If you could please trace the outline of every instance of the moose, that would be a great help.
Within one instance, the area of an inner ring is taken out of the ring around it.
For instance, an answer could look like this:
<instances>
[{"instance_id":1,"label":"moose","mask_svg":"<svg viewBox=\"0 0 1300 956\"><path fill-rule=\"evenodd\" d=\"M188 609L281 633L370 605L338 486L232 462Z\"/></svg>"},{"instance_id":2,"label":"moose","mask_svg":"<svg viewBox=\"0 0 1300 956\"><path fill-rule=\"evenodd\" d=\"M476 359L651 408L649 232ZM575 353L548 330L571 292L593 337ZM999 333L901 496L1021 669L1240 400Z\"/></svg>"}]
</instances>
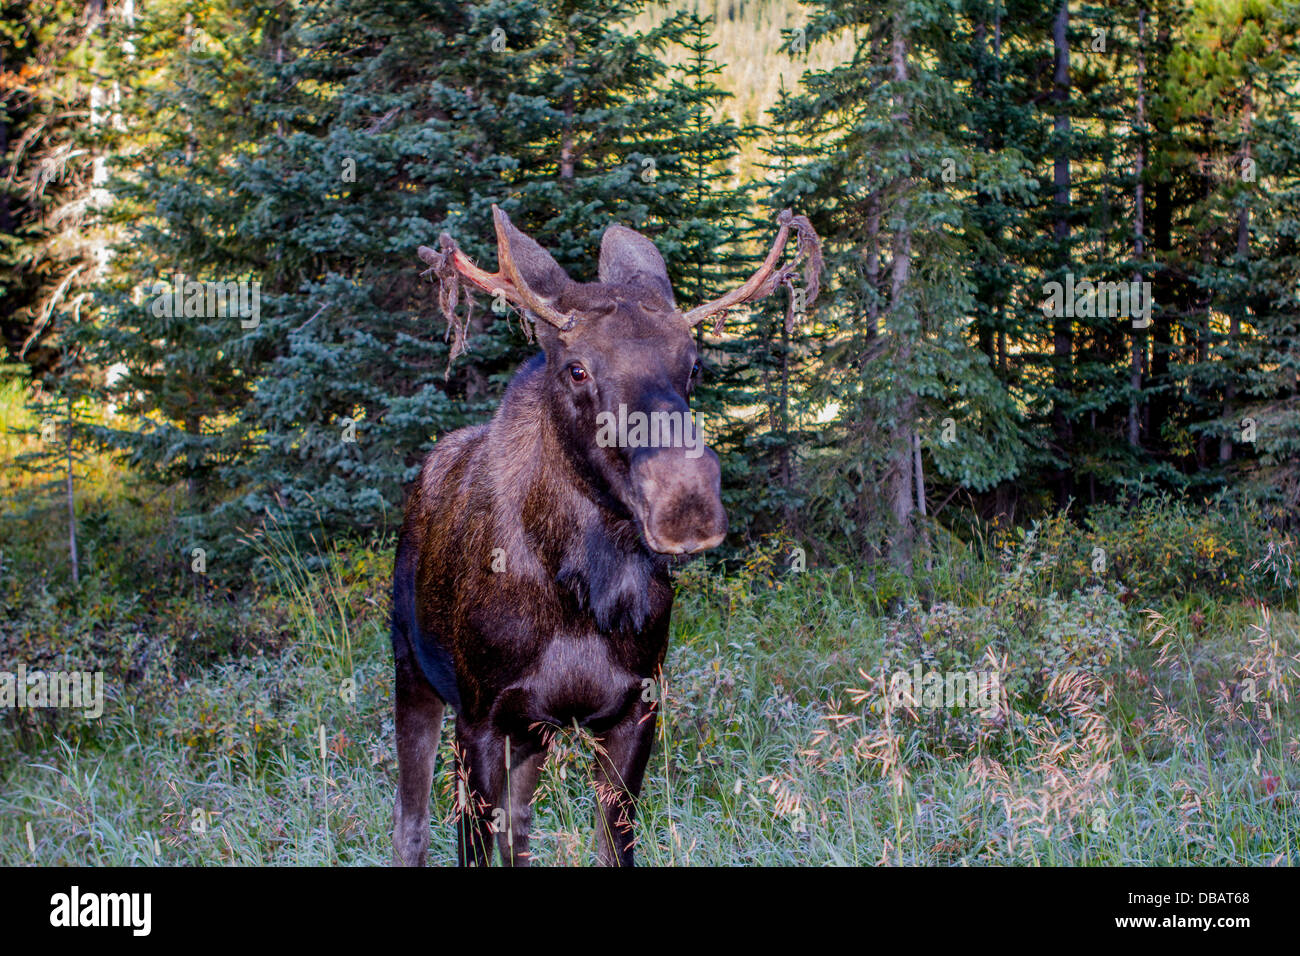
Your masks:
<instances>
[{"instance_id":1,"label":"moose","mask_svg":"<svg viewBox=\"0 0 1300 956\"><path fill-rule=\"evenodd\" d=\"M657 684L669 639L673 565L721 544L729 526L721 499L719 458L701 442L610 441L597 422L602 416L673 413L690 420L689 399L702 371L692 329L705 319L767 296L783 283L791 288L790 326L798 291L807 303L816 297L821 261L820 243L807 218L783 211L774 245L752 278L719 298L682 312L677 306L664 260L651 240L630 228L613 224L602 234L596 282L573 281L546 251L493 205L499 272L482 271L445 232L438 251L422 245L417 252L439 282L442 311L453 324L460 292L474 287L510 303L532 322L542 353L519 367L489 423L455 430L436 441L409 493L395 558L391 635L395 659L395 725L400 777L394 813L394 864L424 866L428 849L431 785L444 708L455 708L458 859L461 865L490 863L494 838L504 864L528 865L531 806L550 741L556 732L580 724L594 738L598 863L632 866L635 808L655 733ZM793 256L779 266L792 232L797 239ZM794 271L803 263L803 288L795 290Z\"/></svg>"}]
</instances>

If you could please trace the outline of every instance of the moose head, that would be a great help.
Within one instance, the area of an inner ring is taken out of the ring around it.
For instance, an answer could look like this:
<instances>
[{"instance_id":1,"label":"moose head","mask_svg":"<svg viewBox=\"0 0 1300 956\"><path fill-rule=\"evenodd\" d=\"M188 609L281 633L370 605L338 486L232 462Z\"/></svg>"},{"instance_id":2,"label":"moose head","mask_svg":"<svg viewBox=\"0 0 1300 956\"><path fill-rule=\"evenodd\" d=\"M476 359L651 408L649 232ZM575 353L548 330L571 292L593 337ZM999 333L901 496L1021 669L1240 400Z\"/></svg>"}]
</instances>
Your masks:
<instances>
[{"instance_id":1,"label":"moose head","mask_svg":"<svg viewBox=\"0 0 1300 956\"><path fill-rule=\"evenodd\" d=\"M702 369L692 329L706 318L716 317L718 332L728 309L769 296L779 284L792 286L787 327L796 315L793 276L801 261L804 266L804 301L810 305L817 295L822 252L807 218L782 211L776 240L765 261L747 282L717 299L684 311L678 308L663 257L649 239L628 227L611 225L602 236L597 282L575 282L537 242L513 226L505 212L493 205L500 268L491 274L472 264L448 233L441 236L439 251L421 245L418 253L439 279L441 307L455 333L453 356L463 350L468 317L457 320L456 309L464 283L514 304L532 321L545 356L547 410L575 474L617 511L632 516L648 549L666 555L690 555L718 546L728 527L720 495L720 465L691 416L689 401ZM787 265L778 265L792 231L797 237L795 255Z\"/></svg>"}]
</instances>

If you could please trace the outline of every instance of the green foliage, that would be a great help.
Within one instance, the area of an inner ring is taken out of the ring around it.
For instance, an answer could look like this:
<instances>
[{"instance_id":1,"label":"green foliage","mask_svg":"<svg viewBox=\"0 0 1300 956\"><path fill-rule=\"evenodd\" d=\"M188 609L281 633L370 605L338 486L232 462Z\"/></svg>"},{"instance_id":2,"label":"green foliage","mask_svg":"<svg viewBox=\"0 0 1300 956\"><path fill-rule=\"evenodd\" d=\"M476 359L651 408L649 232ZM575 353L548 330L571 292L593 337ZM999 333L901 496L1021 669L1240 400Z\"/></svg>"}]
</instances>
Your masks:
<instances>
[{"instance_id":1,"label":"green foliage","mask_svg":"<svg viewBox=\"0 0 1300 956\"><path fill-rule=\"evenodd\" d=\"M1132 595L1173 594L1192 589L1219 600L1285 601L1296 585L1294 579L1261 575L1262 562L1294 559L1294 542L1270 530L1266 515L1252 502L1236 503L1228 501L1198 508L1186 502L1152 498L1143 500L1136 508L1104 507L1090 512L1076 548L1077 556L1071 569L1079 582L1099 576L1090 571L1101 548L1108 572L1102 576L1119 580ZM1275 541L1272 556L1261 547L1261 541Z\"/></svg>"},{"instance_id":2,"label":"green foliage","mask_svg":"<svg viewBox=\"0 0 1300 956\"><path fill-rule=\"evenodd\" d=\"M467 357L452 365L429 283L420 280L415 248L449 231L478 262L495 261L489 207L498 202L578 279L591 279L603 228L620 221L656 237L683 298L715 293L736 275L740 234L728 220L744 211L742 196L723 181L743 134L715 113L723 95L713 84L704 22L680 16L636 34L624 26L638 3L542 5L522 0L505 4L286 4L258 12L239 6L160 8L131 35L138 48L158 58L164 85L141 84L122 113L139 133L124 138L118 216L133 223L132 240L106 293L111 319L101 330L101 361L126 364L112 391L132 424L102 436L130 452L132 464L159 481L186 480L194 500L187 533L229 559L243 552L238 529L253 527L273 510L289 528L372 533L395 527L404 487L437 436L487 417L514 367L532 350L516 323L481 308L469 331ZM165 314L174 272L200 282L257 282L261 315ZM660 52L676 43L693 44L694 58L679 76L669 76ZM159 43L169 30L187 42ZM145 138L163 116L162 135Z\"/></svg>"},{"instance_id":3,"label":"green foliage","mask_svg":"<svg viewBox=\"0 0 1300 956\"><path fill-rule=\"evenodd\" d=\"M133 20L120 23L110 46L111 61L123 75L122 94L106 136L114 151L111 218L124 233L99 293L104 316L85 336L101 366L116 368L107 392L126 418L99 431L99 439L120 449L137 472L161 483L186 482L194 511L205 515L230 486L222 471L245 456L249 437L239 418L252 396L269 351L246 326L254 321L250 309L240 312L240 297L216 299L217 284L244 283L245 303L252 307L254 288L267 297L294 279L276 267L277 253L247 241L239 203L231 201L243 185L251 145L279 128L271 109L282 104L278 84L261 82L258 71L273 63L286 12L283 5L261 12L239 3L194 6L183 3L151 5Z\"/></svg>"},{"instance_id":4,"label":"green foliage","mask_svg":"<svg viewBox=\"0 0 1300 956\"><path fill-rule=\"evenodd\" d=\"M701 334L708 372L697 402L721 455L736 544L785 527L818 551L904 554L928 534L921 508L949 522L953 500L1010 517L1074 498L1081 510L1162 490L1241 488L1283 510L1299 502L1296 394L1295 25L1285 5L1233 2L1192 9L1181 3L1069 11L1067 80L1057 85L1041 62L1059 4L867 6L857 2L648 5L637 0L248 4L170 1L84 23L70 8L44 32L20 17L7 36L19 66L6 95L16 131L40 125L51 149L84 143L112 175L91 246L57 240L91 167L70 166L39 206L28 202L47 165L26 146L15 155L32 232L15 231L8 248L24 262L87 264L62 294L50 296L46 363L69 363L59 393L112 401L120 417L86 424L75 440L113 445L149 480L187 485L181 544L201 543L232 568L246 557L240 535L273 512L298 532L382 534L396 525L404 486L437 436L487 417L512 371L532 349L513 318L480 308L455 364L412 249L448 230L478 262L493 263L489 207L498 202L578 279L591 279L601 231L616 220L645 230L662 248L683 305L716 295L742 280L765 250L774 213L787 206L810 215L826 240L828 267L818 308L787 332L782 295L730 317L721 335ZM1109 315L1047 316L1044 284L1066 278L1152 282L1155 320L1145 332ZM256 289L260 315L162 309L176 280ZM92 96L101 75L115 78L102 112L63 129L39 119L62 96ZM64 273L30 274L13 258L28 292ZM1059 194L1052 174L1065 163L1070 189ZM115 240L111 257L90 256L104 239Z\"/></svg>"},{"instance_id":5,"label":"green foliage","mask_svg":"<svg viewBox=\"0 0 1300 956\"><path fill-rule=\"evenodd\" d=\"M92 6L60 1L36 5L8 0L0 6L0 327L6 361L22 363L39 376L58 366L68 326L90 311L90 291L97 279L97 266L107 238L97 226L96 211L103 199L102 184L96 177L101 160L93 145L96 128L104 122L101 104L107 92L95 70L97 54L94 38L105 30L106 17Z\"/></svg>"},{"instance_id":6,"label":"green foliage","mask_svg":"<svg viewBox=\"0 0 1300 956\"><path fill-rule=\"evenodd\" d=\"M822 327L813 402L833 413L817 441L817 469L829 480L814 492L824 510L821 523L864 543L910 538L911 531L897 526L915 510L913 466L917 439L941 481L981 491L1016 475L1025 451L1012 398L969 336L968 318L975 310L974 285L963 264L971 252L992 242L964 212L978 193L1026 197L1034 185L1019 154L979 142L976 113L957 85L943 82L944 64L956 57L965 23L946 3L899 12L839 1L816 5L807 31L810 41L850 33L857 39L852 61L804 75L805 93L781 103L776 121L795 125L805 146L802 165L783 189L806 207L827 245L832 284L816 318ZM960 439L939 437L946 418L961 423Z\"/></svg>"}]
</instances>

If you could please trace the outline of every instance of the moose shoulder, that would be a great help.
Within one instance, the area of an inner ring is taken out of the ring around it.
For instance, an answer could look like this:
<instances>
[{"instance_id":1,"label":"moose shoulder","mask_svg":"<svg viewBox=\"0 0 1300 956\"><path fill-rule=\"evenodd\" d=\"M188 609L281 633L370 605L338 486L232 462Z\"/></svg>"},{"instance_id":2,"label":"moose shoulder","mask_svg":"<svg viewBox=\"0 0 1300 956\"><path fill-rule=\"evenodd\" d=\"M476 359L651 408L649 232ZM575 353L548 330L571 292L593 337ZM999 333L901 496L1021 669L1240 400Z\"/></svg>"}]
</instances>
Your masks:
<instances>
[{"instance_id":1,"label":"moose shoulder","mask_svg":"<svg viewBox=\"0 0 1300 956\"><path fill-rule=\"evenodd\" d=\"M395 561L392 638L396 665L396 725L400 783L394 815L394 862L423 865L429 838L429 802L435 754L445 703L456 709L459 861L488 863L494 834L504 862L528 863L531 800L551 735L577 722L595 735L598 857L603 864L631 865L634 811L655 730L654 704L642 690L657 677L666 651L673 592L668 572L673 562L719 545L726 532L718 458L702 441L687 404L700 371L691 327L706 317L769 294L804 260L809 301L815 295L820 253L808 221L783 212L774 248L754 278L721 298L684 313L677 308L662 257L649 240L627 227L611 226L602 239L597 283L577 283L494 206L500 272L492 274L475 267L445 234L439 252L422 246L419 253L440 280L443 309L452 318L463 282L508 299L533 320L543 353L520 368L490 423L454 432L438 440L409 496ZM792 229L800 240L793 262L777 267Z\"/></svg>"}]
</instances>

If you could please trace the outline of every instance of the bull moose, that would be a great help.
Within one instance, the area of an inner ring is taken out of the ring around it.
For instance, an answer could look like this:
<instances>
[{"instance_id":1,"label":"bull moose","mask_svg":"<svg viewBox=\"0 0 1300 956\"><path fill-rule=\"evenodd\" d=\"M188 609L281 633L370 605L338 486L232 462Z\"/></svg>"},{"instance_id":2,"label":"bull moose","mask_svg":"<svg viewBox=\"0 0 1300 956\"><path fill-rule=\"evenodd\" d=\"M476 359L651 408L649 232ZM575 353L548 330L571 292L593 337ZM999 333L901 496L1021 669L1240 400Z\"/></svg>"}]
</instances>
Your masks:
<instances>
[{"instance_id":1,"label":"bull moose","mask_svg":"<svg viewBox=\"0 0 1300 956\"><path fill-rule=\"evenodd\" d=\"M548 253L493 206L500 271L491 274L475 266L445 232L438 250L420 246L419 255L439 281L442 310L453 323L460 290L472 286L514 304L532 323L543 352L518 369L491 421L438 439L409 495L395 559L391 634L396 666L395 702L399 781L394 817L394 863L423 866L427 854L432 775L445 705L455 708L459 862L488 864L494 835L505 863L528 864L532 799L552 734L578 723L595 738L598 862L608 865L633 864L633 817L655 731L655 695L644 691L658 678L668 644L674 562L718 546L727 531L717 454L683 435L682 442L608 441L597 420L618 414L675 414L690 422L689 399L701 371L692 327L789 284L795 302L794 270L803 262L805 302L815 298L821 258L818 240L807 219L782 212L774 246L754 276L730 293L685 312L678 310L663 258L649 238L616 224L602 234L597 282L574 282ZM793 257L778 268L792 231L797 238Z\"/></svg>"}]
</instances>

